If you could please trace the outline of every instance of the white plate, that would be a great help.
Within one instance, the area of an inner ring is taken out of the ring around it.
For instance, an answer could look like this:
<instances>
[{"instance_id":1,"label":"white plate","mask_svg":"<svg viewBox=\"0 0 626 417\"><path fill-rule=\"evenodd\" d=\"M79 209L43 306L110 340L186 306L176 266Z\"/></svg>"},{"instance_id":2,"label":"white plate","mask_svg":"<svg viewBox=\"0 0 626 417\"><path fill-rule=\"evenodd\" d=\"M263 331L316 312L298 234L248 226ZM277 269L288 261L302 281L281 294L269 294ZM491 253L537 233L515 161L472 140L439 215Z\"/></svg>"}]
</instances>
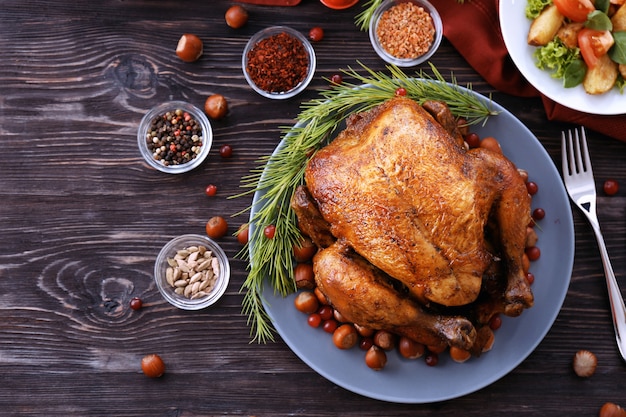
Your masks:
<instances>
[{"instance_id":1,"label":"white plate","mask_svg":"<svg viewBox=\"0 0 626 417\"><path fill-rule=\"evenodd\" d=\"M525 17L525 8L528 0L499 0L499 12L500 24L505 44L514 63L527 80L540 92L554 101L566 107L591 114L604 115L616 115L626 113L626 95L620 94L618 88L601 95L590 95L585 92L582 85L572 88L563 88L562 79L551 78L550 72L541 70L535 66L534 52L537 48L527 44L526 40L531 21Z\"/></svg>"},{"instance_id":2,"label":"white plate","mask_svg":"<svg viewBox=\"0 0 626 417\"><path fill-rule=\"evenodd\" d=\"M423 359L411 361L404 359L395 351L389 353L387 366L380 372L373 371L364 364L364 352L357 347L347 351L340 350L333 345L332 337L320 328L314 329L307 325L307 316L294 308L293 295L284 298L277 296L267 282L263 292L266 309L280 335L294 353L319 374L343 388L367 397L397 403L430 403L459 397L478 390L496 381L511 371L529 355L543 339L558 315L570 282L574 251L574 234L571 208L559 174L548 154L532 133L516 118L502 107L492 102L492 107L502 113L490 118L485 126L472 128L482 137L491 136L498 138L506 155L519 167L529 170L531 180L539 184L539 192L534 197L532 206L544 208L546 216L541 222L538 245L542 252L540 259L532 264L531 271L537 276L534 285L535 305L517 318L504 318L502 327L497 331L493 349L480 357L461 364L452 361L447 354L440 355L440 363L434 367L427 366ZM256 205L263 193L256 192L253 201L252 217L258 209ZM283 140L277 149L285 145ZM475 94L486 102L485 97Z\"/></svg>"}]
</instances>

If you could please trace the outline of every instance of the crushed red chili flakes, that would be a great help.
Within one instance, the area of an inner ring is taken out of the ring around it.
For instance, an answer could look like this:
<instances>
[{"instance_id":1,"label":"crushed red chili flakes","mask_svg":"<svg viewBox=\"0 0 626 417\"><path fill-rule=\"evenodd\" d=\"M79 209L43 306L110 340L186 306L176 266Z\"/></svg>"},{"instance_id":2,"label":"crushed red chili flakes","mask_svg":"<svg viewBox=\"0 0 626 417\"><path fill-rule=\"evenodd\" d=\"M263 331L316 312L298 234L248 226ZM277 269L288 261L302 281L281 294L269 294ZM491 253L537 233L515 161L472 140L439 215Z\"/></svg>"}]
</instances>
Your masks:
<instances>
[{"instance_id":1,"label":"crushed red chili flakes","mask_svg":"<svg viewBox=\"0 0 626 417\"><path fill-rule=\"evenodd\" d=\"M380 44L385 51L396 58L405 59L414 59L426 53L432 44L435 36L435 29L432 18L428 12L421 7L411 2L401 3L386 10L381 16L377 26L376 34Z\"/></svg>"},{"instance_id":2,"label":"crushed red chili flakes","mask_svg":"<svg viewBox=\"0 0 626 417\"><path fill-rule=\"evenodd\" d=\"M282 32L261 40L254 45L247 55L248 60L246 70L254 83L262 90L273 93L280 93L289 91L293 89L304 80L307 74L309 63L308 55L301 41L287 33Z\"/></svg>"}]
</instances>

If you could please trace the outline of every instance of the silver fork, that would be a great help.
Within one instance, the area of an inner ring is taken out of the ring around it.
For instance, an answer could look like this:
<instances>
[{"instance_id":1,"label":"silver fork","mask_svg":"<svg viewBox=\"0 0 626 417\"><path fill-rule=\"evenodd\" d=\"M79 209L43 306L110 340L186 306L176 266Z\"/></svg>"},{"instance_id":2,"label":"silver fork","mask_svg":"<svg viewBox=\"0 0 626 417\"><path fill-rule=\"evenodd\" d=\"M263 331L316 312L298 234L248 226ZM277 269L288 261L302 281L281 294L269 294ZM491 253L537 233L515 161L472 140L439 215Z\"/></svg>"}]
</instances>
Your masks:
<instances>
[{"instance_id":1,"label":"silver fork","mask_svg":"<svg viewBox=\"0 0 626 417\"><path fill-rule=\"evenodd\" d=\"M617 343L622 358L626 361L626 308L611 265L600 227L596 212L596 191L584 128L580 128L580 135L577 129L573 132L568 130L567 139L564 131L561 136L562 148L562 165L564 182L571 199L585 215L591 225L597 240L603 264Z\"/></svg>"}]
</instances>

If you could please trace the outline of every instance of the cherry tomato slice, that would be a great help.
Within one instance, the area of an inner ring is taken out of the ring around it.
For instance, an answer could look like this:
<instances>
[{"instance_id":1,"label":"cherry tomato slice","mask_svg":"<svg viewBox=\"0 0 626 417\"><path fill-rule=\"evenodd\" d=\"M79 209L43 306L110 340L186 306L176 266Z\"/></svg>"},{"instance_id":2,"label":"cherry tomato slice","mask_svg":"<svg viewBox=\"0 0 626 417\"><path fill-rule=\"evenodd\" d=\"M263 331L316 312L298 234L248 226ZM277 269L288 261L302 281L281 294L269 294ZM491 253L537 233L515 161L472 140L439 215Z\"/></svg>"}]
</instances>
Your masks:
<instances>
[{"instance_id":1,"label":"cherry tomato slice","mask_svg":"<svg viewBox=\"0 0 626 417\"><path fill-rule=\"evenodd\" d=\"M595 9L593 2L590 0L553 0L553 2L557 8L560 13L574 22L585 22L589 13L593 12Z\"/></svg>"},{"instance_id":2,"label":"cherry tomato slice","mask_svg":"<svg viewBox=\"0 0 626 417\"><path fill-rule=\"evenodd\" d=\"M578 43L581 53L583 59L589 68L594 68L597 64L599 60L598 58L606 54L613 44L614 42L612 35L609 31L600 31L586 28L582 28L578 34Z\"/></svg>"}]
</instances>

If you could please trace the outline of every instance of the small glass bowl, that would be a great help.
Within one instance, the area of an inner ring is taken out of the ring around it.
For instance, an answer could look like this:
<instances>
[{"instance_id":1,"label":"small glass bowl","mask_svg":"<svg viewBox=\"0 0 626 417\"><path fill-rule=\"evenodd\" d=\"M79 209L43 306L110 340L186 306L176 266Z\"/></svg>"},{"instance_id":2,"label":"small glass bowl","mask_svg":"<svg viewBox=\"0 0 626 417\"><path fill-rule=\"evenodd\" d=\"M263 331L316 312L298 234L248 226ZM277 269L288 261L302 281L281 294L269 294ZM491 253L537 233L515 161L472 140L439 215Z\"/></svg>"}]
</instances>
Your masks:
<instances>
[{"instance_id":1,"label":"small glass bowl","mask_svg":"<svg viewBox=\"0 0 626 417\"><path fill-rule=\"evenodd\" d=\"M210 123L206 115L198 108L186 102L180 101L169 101L156 106L147 112L142 119L139 125L137 136L139 150L145 161L152 167L162 172L173 174L177 174L187 172L199 166L205 160L209 153L212 143L213 135ZM203 144L200 153L194 158L187 163L176 165L165 165L154 158L152 153L148 148L146 140L146 136L153 120L158 116L178 109L180 109L190 114L193 118L199 122L202 128L202 138Z\"/></svg>"},{"instance_id":2,"label":"small glass bowl","mask_svg":"<svg viewBox=\"0 0 626 417\"><path fill-rule=\"evenodd\" d=\"M264 97L272 99L288 99L302 92L308 86L314 75L316 68L316 57L315 52L311 44L303 34L289 27L283 26L272 26L258 32L249 39L244 49L242 57L242 67L245 79L254 91ZM255 84L247 71L248 65L248 54L257 44L261 40L282 33L286 33L298 39L303 45L308 57L308 64L307 73L303 80L293 88L287 91L281 92L272 92L264 90Z\"/></svg>"},{"instance_id":3,"label":"small glass bowl","mask_svg":"<svg viewBox=\"0 0 626 417\"><path fill-rule=\"evenodd\" d=\"M370 21L369 32L370 41L375 51L382 59L388 63L393 64L399 67L410 67L418 65L429 59L436 51L440 45L443 35L443 26L441 18L436 8L426 0L386 0L375 10ZM380 43L376 32L381 17L383 13L392 7L402 3L408 2L413 3L423 8L431 16L435 30L434 39L428 51L422 55L416 58L405 59L396 57L387 52Z\"/></svg>"},{"instance_id":4,"label":"small glass bowl","mask_svg":"<svg viewBox=\"0 0 626 417\"><path fill-rule=\"evenodd\" d=\"M158 289L164 298L172 305L185 310L197 310L205 308L217 302L226 291L230 277L230 266L227 256L218 244L209 238L201 235L188 234L177 237L168 242L161 250L156 259L154 270L154 278ZM214 286L207 296L195 299L191 299L182 295L175 293L174 288L167 282L166 273L168 266L168 258L174 258L176 252L191 246L204 246L218 259L220 272Z\"/></svg>"}]
</instances>

